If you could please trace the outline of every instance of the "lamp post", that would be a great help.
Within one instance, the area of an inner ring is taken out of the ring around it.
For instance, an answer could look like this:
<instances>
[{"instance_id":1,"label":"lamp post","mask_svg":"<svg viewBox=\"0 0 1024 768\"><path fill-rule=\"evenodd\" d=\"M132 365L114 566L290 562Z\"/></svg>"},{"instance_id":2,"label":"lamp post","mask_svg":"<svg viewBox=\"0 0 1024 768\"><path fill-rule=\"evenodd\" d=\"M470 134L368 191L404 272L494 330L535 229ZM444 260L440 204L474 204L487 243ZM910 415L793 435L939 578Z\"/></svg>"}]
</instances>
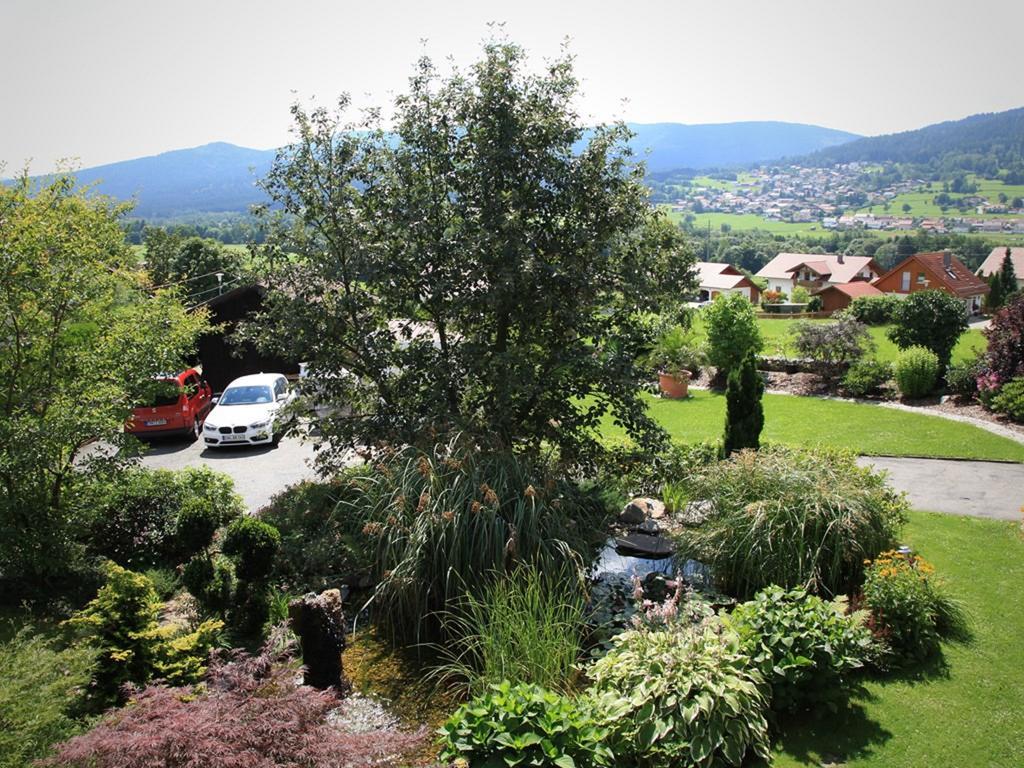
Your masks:
<instances>
[{"instance_id":1,"label":"lamp post","mask_svg":"<svg viewBox=\"0 0 1024 768\"><path fill-rule=\"evenodd\" d=\"M224 273L218 271L215 275L217 279L218 283L218 295L222 295L222 289Z\"/></svg>"}]
</instances>

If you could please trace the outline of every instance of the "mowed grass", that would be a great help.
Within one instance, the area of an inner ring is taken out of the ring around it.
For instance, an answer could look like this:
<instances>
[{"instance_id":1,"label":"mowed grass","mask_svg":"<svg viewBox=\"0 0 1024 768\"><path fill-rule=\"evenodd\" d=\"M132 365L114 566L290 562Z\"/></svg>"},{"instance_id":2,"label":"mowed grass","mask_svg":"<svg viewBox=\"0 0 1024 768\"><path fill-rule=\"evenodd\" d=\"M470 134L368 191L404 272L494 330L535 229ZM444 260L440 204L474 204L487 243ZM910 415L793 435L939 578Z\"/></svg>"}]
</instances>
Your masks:
<instances>
[{"instance_id":1,"label":"mowed grass","mask_svg":"<svg viewBox=\"0 0 1024 768\"><path fill-rule=\"evenodd\" d=\"M969 424L933 416L890 409L875 405L828 400L818 398L768 394L764 396L765 424L761 437L762 441L807 447L823 446L850 450L866 455L919 456L1024 462L1024 445ZM691 389L691 397L685 400L671 400L645 394L650 415L677 441L688 443L721 440L724 428L725 396L721 393ZM607 414L600 425L601 436L611 443L627 440L625 431Z\"/></svg>"},{"instance_id":2,"label":"mowed grass","mask_svg":"<svg viewBox=\"0 0 1024 768\"><path fill-rule=\"evenodd\" d=\"M1024 600L1019 596L1024 579L1024 539L1017 524L920 512L913 512L903 539L934 565L954 595L961 600L971 615L974 638L967 644L945 643L942 660L928 669L887 679L866 681L863 692L836 714L823 714L817 720L784 723L776 742L774 767L841 765L851 768L916 768L923 766L1010 768L1024 765L1024 666L1021 662L1024 631Z\"/></svg>"},{"instance_id":3,"label":"mowed grass","mask_svg":"<svg viewBox=\"0 0 1024 768\"><path fill-rule=\"evenodd\" d=\"M711 230L716 232L721 231L722 224L726 224L735 231L759 230L773 234L793 234L831 236L831 232L825 230L817 223L797 223L769 220L755 214L743 214L721 213L696 213L693 226L697 232L705 232L710 225ZM678 222L682 221L684 214L679 212L674 212L665 207L665 211L671 220Z\"/></svg>"},{"instance_id":4,"label":"mowed grass","mask_svg":"<svg viewBox=\"0 0 1024 768\"><path fill-rule=\"evenodd\" d=\"M763 319L758 319L758 324L765 343L762 354L772 356L791 356L796 355L791 346L793 328L799 319ZM980 330L971 328L961 336L953 353L954 362L968 359L986 347L986 339ZM900 350L886 335L889 326L873 326L868 329L877 347L873 355L877 360L894 362ZM702 340L706 338L706 329L699 315L695 318L693 329L696 337ZM831 322L827 319L813 319L802 321L818 323Z\"/></svg>"}]
</instances>

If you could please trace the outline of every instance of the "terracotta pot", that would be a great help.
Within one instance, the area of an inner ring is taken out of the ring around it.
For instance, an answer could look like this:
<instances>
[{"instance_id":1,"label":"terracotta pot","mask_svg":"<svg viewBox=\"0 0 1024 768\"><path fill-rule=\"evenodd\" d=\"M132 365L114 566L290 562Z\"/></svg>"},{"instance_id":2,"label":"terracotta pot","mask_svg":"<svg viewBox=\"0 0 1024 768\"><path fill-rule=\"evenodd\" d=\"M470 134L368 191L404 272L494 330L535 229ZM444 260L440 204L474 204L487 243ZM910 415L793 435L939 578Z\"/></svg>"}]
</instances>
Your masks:
<instances>
[{"instance_id":1,"label":"terracotta pot","mask_svg":"<svg viewBox=\"0 0 1024 768\"><path fill-rule=\"evenodd\" d=\"M681 371L677 374L659 373L659 385L661 393L665 397L673 399L680 399L688 397L688 388L691 376L690 371Z\"/></svg>"}]
</instances>

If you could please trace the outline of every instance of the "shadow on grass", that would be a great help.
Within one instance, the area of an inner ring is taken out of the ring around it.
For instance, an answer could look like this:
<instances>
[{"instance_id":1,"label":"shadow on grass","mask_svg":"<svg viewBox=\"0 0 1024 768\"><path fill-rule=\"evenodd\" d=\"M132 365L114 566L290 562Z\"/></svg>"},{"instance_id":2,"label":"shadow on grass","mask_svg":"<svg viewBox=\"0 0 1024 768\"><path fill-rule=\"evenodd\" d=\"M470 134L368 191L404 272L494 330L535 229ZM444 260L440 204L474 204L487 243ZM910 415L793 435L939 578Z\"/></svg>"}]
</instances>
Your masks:
<instances>
[{"instance_id":1,"label":"shadow on grass","mask_svg":"<svg viewBox=\"0 0 1024 768\"><path fill-rule=\"evenodd\" d=\"M834 712L804 713L783 717L778 724L778 734L774 740L778 748L800 763L806 765L823 766L842 765L850 761L869 756L876 749L892 738L893 734L868 717L860 701L851 700ZM861 690L857 696L862 701L871 701L874 697Z\"/></svg>"}]
</instances>

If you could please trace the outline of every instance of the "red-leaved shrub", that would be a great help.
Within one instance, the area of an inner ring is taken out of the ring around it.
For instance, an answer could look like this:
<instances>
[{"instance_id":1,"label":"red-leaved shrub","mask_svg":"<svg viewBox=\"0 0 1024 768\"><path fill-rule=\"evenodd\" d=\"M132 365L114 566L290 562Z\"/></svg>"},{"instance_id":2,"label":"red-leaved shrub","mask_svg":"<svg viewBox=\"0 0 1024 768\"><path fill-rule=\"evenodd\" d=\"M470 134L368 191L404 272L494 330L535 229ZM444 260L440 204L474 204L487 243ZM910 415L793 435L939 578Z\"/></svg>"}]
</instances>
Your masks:
<instances>
[{"instance_id":1,"label":"red-leaved shrub","mask_svg":"<svg viewBox=\"0 0 1024 768\"><path fill-rule=\"evenodd\" d=\"M988 341L988 345L985 360L988 369L995 377L997 386L1017 377L1024 376L1024 294L1017 297L996 313L987 329L983 331Z\"/></svg>"},{"instance_id":2,"label":"red-leaved shrub","mask_svg":"<svg viewBox=\"0 0 1024 768\"><path fill-rule=\"evenodd\" d=\"M126 707L109 712L95 728L56 747L56 754L41 765L98 768L267 768L283 766L290 768L355 768L398 765L402 755L420 744L424 735L391 729L354 732L328 721L327 714L341 703L339 696L300 685L301 675L265 649L258 657L241 653L214 661L209 668L206 690L191 696L187 690L152 684L134 695Z\"/></svg>"}]
</instances>

